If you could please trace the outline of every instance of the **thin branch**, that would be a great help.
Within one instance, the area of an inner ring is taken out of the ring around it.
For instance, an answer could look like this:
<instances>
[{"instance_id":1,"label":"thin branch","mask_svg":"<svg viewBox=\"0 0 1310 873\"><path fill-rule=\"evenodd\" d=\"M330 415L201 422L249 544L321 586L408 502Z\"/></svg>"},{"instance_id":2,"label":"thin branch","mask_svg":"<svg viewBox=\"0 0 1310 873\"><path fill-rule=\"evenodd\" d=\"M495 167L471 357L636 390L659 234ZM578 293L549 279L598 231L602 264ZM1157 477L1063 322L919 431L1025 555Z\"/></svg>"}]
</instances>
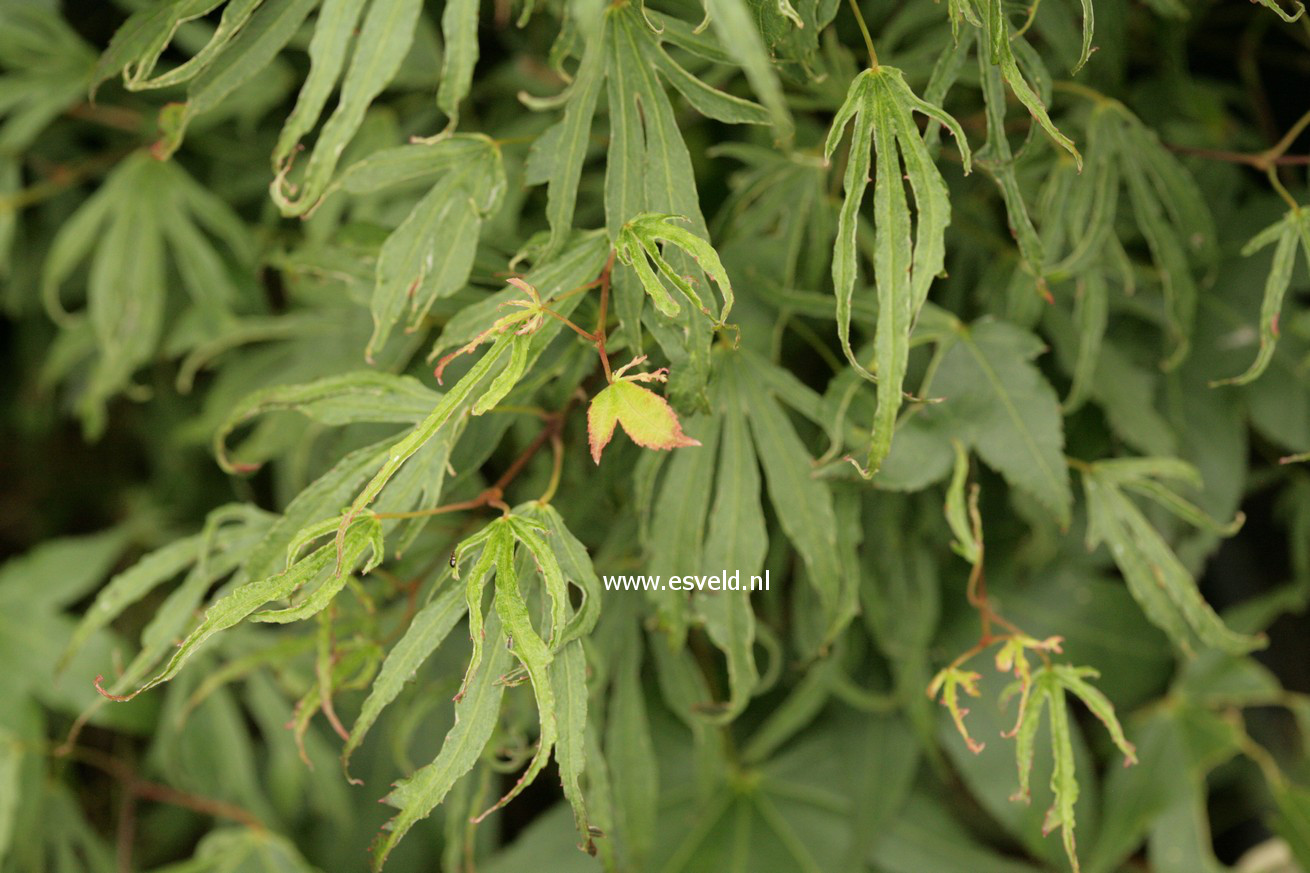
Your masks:
<instances>
[{"instance_id":1,"label":"thin branch","mask_svg":"<svg viewBox=\"0 0 1310 873\"><path fill-rule=\"evenodd\" d=\"M601 292L600 297L598 321L594 334L597 348L602 364L607 384L612 381L612 375L606 347L607 337L606 328L608 304L610 293L612 272L616 254L612 249L599 279Z\"/></svg>"},{"instance_id":2,"label":"thin branch","mask_svg":"<svg viewBox=\"0 0 1310 873\"><path fill-rule=\"evenodd\" d=\"M263 830L265 826L254 814L232 803L187 792L162 784L140 779L130 766L102 752L85 747L75 746L60 751L59 755L91 766L109 775L123 784L124 789L138 798L188 809L201 814L235 821L255 830Z\"/></svg>"},{"instance_id":3,"label":"thin branch","mask_svg":"<svg viewBox=\"0 0 1310 873\"><path fill-rule=\"evenodd\" d=\"M1310 165L1310 155L1289 155L1281 154L1271 157L1268 152L1254 153L1246 153L1227 150L1203 148L1169 144L1168 147L1171 151L1204 159L1240 164L1263 170L1271 166L1285 166Z\"/></svg>"}]
</instances>

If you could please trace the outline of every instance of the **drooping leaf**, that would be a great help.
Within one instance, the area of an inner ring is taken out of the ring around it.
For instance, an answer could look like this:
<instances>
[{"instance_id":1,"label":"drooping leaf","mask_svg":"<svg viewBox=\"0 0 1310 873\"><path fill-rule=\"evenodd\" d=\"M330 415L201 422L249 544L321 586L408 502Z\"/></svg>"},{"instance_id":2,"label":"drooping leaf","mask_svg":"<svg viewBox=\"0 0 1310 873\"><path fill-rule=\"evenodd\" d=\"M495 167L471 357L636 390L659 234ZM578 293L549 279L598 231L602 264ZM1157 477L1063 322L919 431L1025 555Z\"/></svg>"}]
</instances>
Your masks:
<instances>
[{"instance_id":1,"label":"drooping leaf","mask_svg":"<svg viewBox=\"0 0 1310 873\"><path fill-rule=\"evenodd\" d=\"M492 616L487 625L491 655L483 660L471 682L465 687L463 697L455 701L455 723L446 735L434 760L397 783L383 801L400 810L384 827L373 845L373 868L380 871L397 844L413 826L423 819L442 802L457 781L471 770L479 760L492 736L499 718L505 685L498 680L509 665L510 657L498 619Z\"/></svg>"},{"instance_id":2,"label":"drooping leaf","mask_svg":"<svg viewBox=\"0 0 1310 873\"><path fill-rule=\"evenodd\" d=\"M1267 368L1273 357L1279 333L1279 323L1285 295L1292 280L1298 244L1310 263L1310 219L1304 211L1294 210L1287 213L1282 219L1255 236L1242 250L1243 256L1249 256L1272 244L1276 244L1272 262L1266 282L1259 320L1259 348L1255 359L1245 373L1213 383L1222 384L1245 385L1260 377Z\"/></svg>"},{"instance_id":3,"label":"drooping leaf","mask_svg":"<svg viewBox=\"0 0 1310 873\"><path fill-rule=\"evenodd\" d=\"M1194 578L1140 508L1123 491L1128 488L1145 494L1191 523L1203 523L1204 514L1157 481L1162 478L1197 483L1200 477L1192 467L1171 459L1132 459L1094 464L1081 473L1089 514L1087 537L1089 548L1106 543L1130 590L1148 618L1184 650L1192 650L1194 641L1230 653L1244 653L1266 645L1262 637L1240 634L1229 629L1200 594Z\"/></svg>"},{"instance_id":4,"label":"drooping leaf","mask_svg":"<svg viewBox=\"0 0 1310 873\"><path fill-rule=\"evenodd\" d=\"M323 108L321 82L306 82L306 90L314 85L315 91L303 98L306 112L292 130L284 133L274 157L275 178L269 191L285 216L305 215L316 206L327 189L345 146L358 130L369 106L394 77L410 46L422 5L421 0L372 0L363 16L354 52L342 78L338 103L321 130L308 160L303 176L294 185L287 179L291 168L289 159L298 144L302 130L310 128ZM353 31L358 4L338 4L324 9L318 25L326 29L322 49L324 76L341 65L342 36Z\"/></svg>"},{"instance_id":5,"label":"drooping leaf","mask_svg":"<svg viewBox=\"0 0 1310 873\"><path fill-rule=\"evenodd\" d=\"M870 473L875 473L890 450L908 361L909 337L933 279L943 270L945 228L950 224L950 205L944 180L934 165L911 114L916 111L946 126L954 135L967 169L970 161L968 144L957 122L939 108L919 99L909 88L900 69L881 67L861 73L852 83L825 143L825 157L830 160L848 124L855 121L844 183L845 191L833 264L833 281L837 298L837 321L842 348L853 367L867 378L878 381L878 404L873 427L873 439L866 464ZM869 179L871 149L876 157L873 224L875 229L874 277L879 301L873 374L856 359L849 340L852 298L856 279L856 219ZM901 178L908 176L917 210L912 243L911 217Z\"/></svg>"}]
</instances>

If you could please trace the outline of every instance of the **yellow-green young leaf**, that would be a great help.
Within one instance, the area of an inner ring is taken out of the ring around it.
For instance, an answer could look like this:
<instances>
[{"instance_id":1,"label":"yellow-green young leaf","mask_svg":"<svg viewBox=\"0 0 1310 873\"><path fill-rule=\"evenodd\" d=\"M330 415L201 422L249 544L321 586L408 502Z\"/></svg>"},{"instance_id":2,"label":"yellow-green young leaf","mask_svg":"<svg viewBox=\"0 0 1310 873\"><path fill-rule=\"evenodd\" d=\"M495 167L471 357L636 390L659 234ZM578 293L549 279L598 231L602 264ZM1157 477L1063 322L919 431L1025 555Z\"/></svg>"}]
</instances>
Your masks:
<instances>
[{"instance_id":1,"label":"yellow-green young leaf","mask_svg":"<svg viewBox=\"0 0 1310 873\"><path fill-rule=\"evenodd\" d=\"M527 673L537 704L540 729L537 748L528 766L509 791L473 821L479 821L506 804L532 783L549 761L557 735L557 726L554 688L549 669L554 655L532 625L528 607L520 591L514 556L515 542L511 535L489 540L486 549L495 549L496 577L493 605L507 637L507 647Z\"/></svg>"},{"instance_id":2,"label":"yellow-green young leaf","mask_svg":"<svg viewBox=\"0 0 1310 873\"><path fill-rule=\"evenodd\" d=\"M385 487L411 457L451 424L452 419L470 398L475 390L489 374L516 337L507 334L499 336L478 362L446 393L425 419L403 438L391 446L384 463L353 501L341 519L337 534L338 553L340 553L346 532L354 518L375 500Z\"/></svg>"},{"instance_id":3,"label":"yellow-green young leaf","mask_svg":"<svg viewBox=\"0 0 1310 873\"><path fill-rule=\"evenodd\" d=\"M1050 785L1054 799L1045 816L1042 830L1045 835L1059 827L1066 854L1074 871L1080 870L1075 837L1075 809L1079 794L1072 735L1065 693L1070 692L1081 699L1104 724L1116 746L1124 753L1127 765L1136 763L1135 748L1127 741L1109 700L1085 680L1099 676L1094 669L1063 664L1048 664L1031 676L1031 691L1025 695L1015 731L1019 789L1012 799L1027 802L1030 797L1030 776L1034 753L1034 742L1043 711L1047 711L1054 762Z\"/></svg>"},{"instance_id":4,"label":"yellow-green young leaf","mask_svg":"<svg viewBox=\"0 0 1310 873\"><path fill-rule=\"evenodd\" d=\"M1217 385L1228 384L1245 385L1260 377L1267 368L1273 357L1279 333L1279 319L1285 295L1292 281L1298 244L1310 264L1310 212L1303 210L1290 211L1279 221L1257 234L1243 249L1243 256L1249 256L1271 244L1275 244L1272 262L1266 282L1259 319L1259 349L1255 359L1244 373L1211 384Z\"/></svg>"},{"instance_id":5,"label":"yellow-green young leaf","mask_svg":"<svg viewBox=\"0 0 1310 873\"><path fill-rule=\"evenodd\" d=\"M1049 698L1049 718L1054 762L1050 785L1054 800L1045 817L1042 828L1044 834L1048 834L1058 826L1061 830L1062 841L1067 855L1075 873L1079 873L1080 867L1077 854L1075 835L1076 826L1075 809L1079 793L1072 737L1064 694L1049 673L1042 673L1035 680Z\"/></svg>"},{"instance_id":6,"label":"yellow-green young leaf","mask_svg":"<svg viewBox=\"0 0 1310 873\"><path fill-rule=\"evenodd\" d=\"M980 693L977 687L981 674L956 667L948 667L937 674L928 686L927 693L932 699L939 699L947 709L955 726L971 752L978 754L984 750L985 743L976 741L970 735L964 720L970 710L961 705L960 692L972 697L978 697Z\"/></svg>"},{"instance_id":7,"label":"yellow-green young leaf","mask_svg":"<svg viewBox=\"0 0 1310 873\"><path fill-rule=\"evenodd\" d=\"M1095 27L1095 13L1093 0L1081 0L1081 5L1083 16L1082 43L1079 57L1071 72L1075 74L1086 64L1092 54L1092 43Z\"/></svg>"},{"instance_id":8,"label":"yellow-green young leaf","mask_svg":"<svg viewBox=\"0 0 1310 873\"><path fill-rule=\"evenodd\" d=\"M524 546L531 555L550 601L550 627L549 648L551 652L557 651L568 641L564 637L570 606L567 585L561 566L550 545L543 537L549 532L544 526L533 520L520 515L511 516L510 525L515 539Z\"/></svg>"},{"instance_id":9,"label":"yellow-green young leaf","mask_svg":"<svg viewBox=\"0 0 1310 873\"><path fill-rule=\"evenodd\" d=\"M1037 733L1040 727L1042 713L1048 701L1049 695L1045 686L1040 686L1029 690L1028 694L1022 699L1014 736L1016 757L1018 772L1018 789L1010 800L1031 803L1031 773L1035 755L1035 742Z\"/></svg>"},{"instance_id":10,"label":"yellow-green young leaf","mask_svg":"<svg viewBox=\"0 0 1310 873\"><path fill-rule=\"evenodd\" d=\"M353 572L367 549L371 554L363 569L365 573L382 560L380 530L377 519L368 518L350 526L344 533L339 552L337 542L328 542L275 576L244 583L208 607L201 623L182 641L164 669L122 699L130 699L175 677L192 655L213 636L242 622L270 601L285 599L317 579L324 586L333 586L335 578Z\"/></svg>"},{"instance_id":11,"label":"yellow-green young leaf","mask_svg":"<svg viewBox=\"0 0 1310 873\"><path fill-rule=\"evenodd\" d=\"M1104 472L1094 463L1082 475L1088 506L1087 547L1106 543L1130 590L1149 620L1165 631L1179 648L1190 652L1194 641L1233 654L1241 654L1265 646L1264 636L1251 636L1231 631L1200 594L1194 578L1138 506L1123 493L1124 486L1150 484L1150 478L1169 474L1173 467L1153 465L1154 459L1142 459L1132 467L1110 465ZM1172 499L1161 500L1165 506L1186 518L1190 513L1175 494ZM1161 489L1153 489L1147 493L1159 501Z\"/></svg>"},{"instance_id":12,"label":"yellow-green young leaf","mask_svg":"<svg viewBox=\"0 0 1310 873\"><path fill-rule=\"evenodd\" d=\"M599 619L603 589L585 547L566 526L562 517L553 505L534 502L522 508L523 515L542 524L550 547L539 553L533 542L523 542L539 561L555 559L563 576L582 591L583 599L576 612L559 634L555 642L558 648L565 648L570 641L582 638L591 633Z\"/></svg>"},{"instance_id":13,"label":"yellow-green young leaf","mask_svg":"<svg viewBox=\"0 0 1310 873\"><path fill-rule=\"evenodd\" d=\"M723 303L715 320L716 327L724 324L734 302L732 286L725 269L717 253L709 243L676 223L684 219L675 215L644 213L625 222L614 245L619 258L635 270L643 286L661 312L670 317L677 315L681 309L665 289L663 282L667 281L705 315L712 314L688 280L667 261L661 251L660 242L670 243L685 252L717 285L723 298Z\"/></svg>"},{"instance_id":14,"label":"yellow-green young leaf","mask_svg":"<svg viewBox=\"0 0 1310 873\"><path fill-rule=\"evenodd\" d=\"M840 214L832 270L837 303L837 328L843 351L856 370L878 384L872 440L866 464L870 475L877 470L890 450L908 362L910 334L934 278L944 270L944 233L950 222L950 205L946 183L936 168L911 113L918 112L946 126L955 137L968 171L970 164L969 146L958 123L941 109L918 98L908 87L900 70L885 66L862 72L854 80L826 138L825 158L830 160L848 124L855 121L844 183L845 197ZM853 295L857 271L856 240L858 211L869 181L870 148L877 162L874 183L874 275L878 298L878 319L875 337L874 375L855 358L849 336ZM912 219L902 180L908 177L915 204L912 238Z\"/></svg>"},{"instance_id":15,"label":"yellow-green young leaf","mask_svg":"<svg viewBox=\"0 0 1310 873\"><path fill-rule=\"evenodd\" d=\"M1079 698L1102 724L1110 735L1111 740L1124 756L1125 766L1137 763L1136 748L1126 737L1122 726L1115 713L1113 705L1107 697L1087 680L1100 678L1100 674L1094 669L1089 667L1077 667L1066 664L1053 664L1050 668L1060 685L1067 691Z\"/></svg>"},{"instance_id":16,"label":"yellow-green young leaf","mask_svg":"<svg viewBox=\"0 0 1310 873\"><path fill-rule=\"evenodd\" d=\"M471 410L471 415L482 415L494 408L518 383L526 373L529 365L529 354L532 345L531 336L516 334L512 334L509 360L501 371L491 382L482 396L476 401Z\"/></svg>"},{"instance_id":17,"label":"yellow-green young leaf","mask_svg":"<svg viewBox=\"0 0 1310 873\"><path fill-rule=\"evenodd\" d=\"M616 425L620 425L633 441L642 447L662 450L701 445L698 441L685 435L676 415L668 402L658 395L627 380L620 378L605 388L591 400L588 412L588 432L591 455L596 464L600 464L601 454L612 438Z\"/></svg>"}]
</instances>

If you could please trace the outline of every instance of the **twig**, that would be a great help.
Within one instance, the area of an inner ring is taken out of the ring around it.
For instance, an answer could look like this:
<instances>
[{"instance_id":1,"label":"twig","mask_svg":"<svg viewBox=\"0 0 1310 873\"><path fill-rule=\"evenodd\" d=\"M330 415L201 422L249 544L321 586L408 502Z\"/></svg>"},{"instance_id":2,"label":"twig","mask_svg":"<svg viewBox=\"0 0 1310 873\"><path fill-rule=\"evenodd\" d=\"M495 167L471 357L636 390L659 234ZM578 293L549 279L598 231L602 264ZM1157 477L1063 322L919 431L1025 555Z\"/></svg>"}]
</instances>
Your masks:
<instances>
[{"instance_id":1,"label":"twig","mask_svg":"<svg viewBox=\"0 0 1310 873\"><path fill-rule=\"evenodd\" d=\"M594 338L604 371L607 383L612 382L612 375L606 347L607 338L606 331L607 314L612 272L616 254L612 249L599 279L601 289L598 320Z\"/></svg>"},{"instance_id":2,"label":"twig","mask_svg":"<svg viewBox=\"0 0 1310 873\"><path fill-rule=\"evenodd\" d=\"M138 798L188 809L202 814L234 821L256 830L264 830L264 824L254 815L243 808L228 802L176 789L170 786L139 778L131 767L104 753L84 747L75 746L61 751L60 755L88 765L104 772L122 783L125 790Z\"/></svg>"}]
</instances>

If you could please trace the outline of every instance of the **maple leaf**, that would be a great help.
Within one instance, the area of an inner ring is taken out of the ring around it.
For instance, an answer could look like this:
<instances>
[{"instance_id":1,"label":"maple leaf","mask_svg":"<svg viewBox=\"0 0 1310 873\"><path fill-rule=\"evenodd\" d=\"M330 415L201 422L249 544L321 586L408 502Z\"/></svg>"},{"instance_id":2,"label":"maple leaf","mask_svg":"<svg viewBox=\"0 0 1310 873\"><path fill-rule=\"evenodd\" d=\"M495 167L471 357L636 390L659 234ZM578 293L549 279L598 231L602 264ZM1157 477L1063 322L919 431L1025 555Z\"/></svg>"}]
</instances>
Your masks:
<instances>
[{"instance_id":1,"label":"maple leaf","mask_svg":"<svg viewBox=\"0 0 1310 873\"><path fill-rule=\"evenodd\" d=\"M640 356L615 372L611 383L591 400L588 413L588 431L591 457L599 465L602 452L611 440L616 424L622 425L623 429L636 444L647 448L666 450L684 446L700 446L698 441L684 434L676 414L665 399L635 383L667 381L667 369L629 375L624 373L646 360L646 356Z\"/></svg>"}]
</instances>

